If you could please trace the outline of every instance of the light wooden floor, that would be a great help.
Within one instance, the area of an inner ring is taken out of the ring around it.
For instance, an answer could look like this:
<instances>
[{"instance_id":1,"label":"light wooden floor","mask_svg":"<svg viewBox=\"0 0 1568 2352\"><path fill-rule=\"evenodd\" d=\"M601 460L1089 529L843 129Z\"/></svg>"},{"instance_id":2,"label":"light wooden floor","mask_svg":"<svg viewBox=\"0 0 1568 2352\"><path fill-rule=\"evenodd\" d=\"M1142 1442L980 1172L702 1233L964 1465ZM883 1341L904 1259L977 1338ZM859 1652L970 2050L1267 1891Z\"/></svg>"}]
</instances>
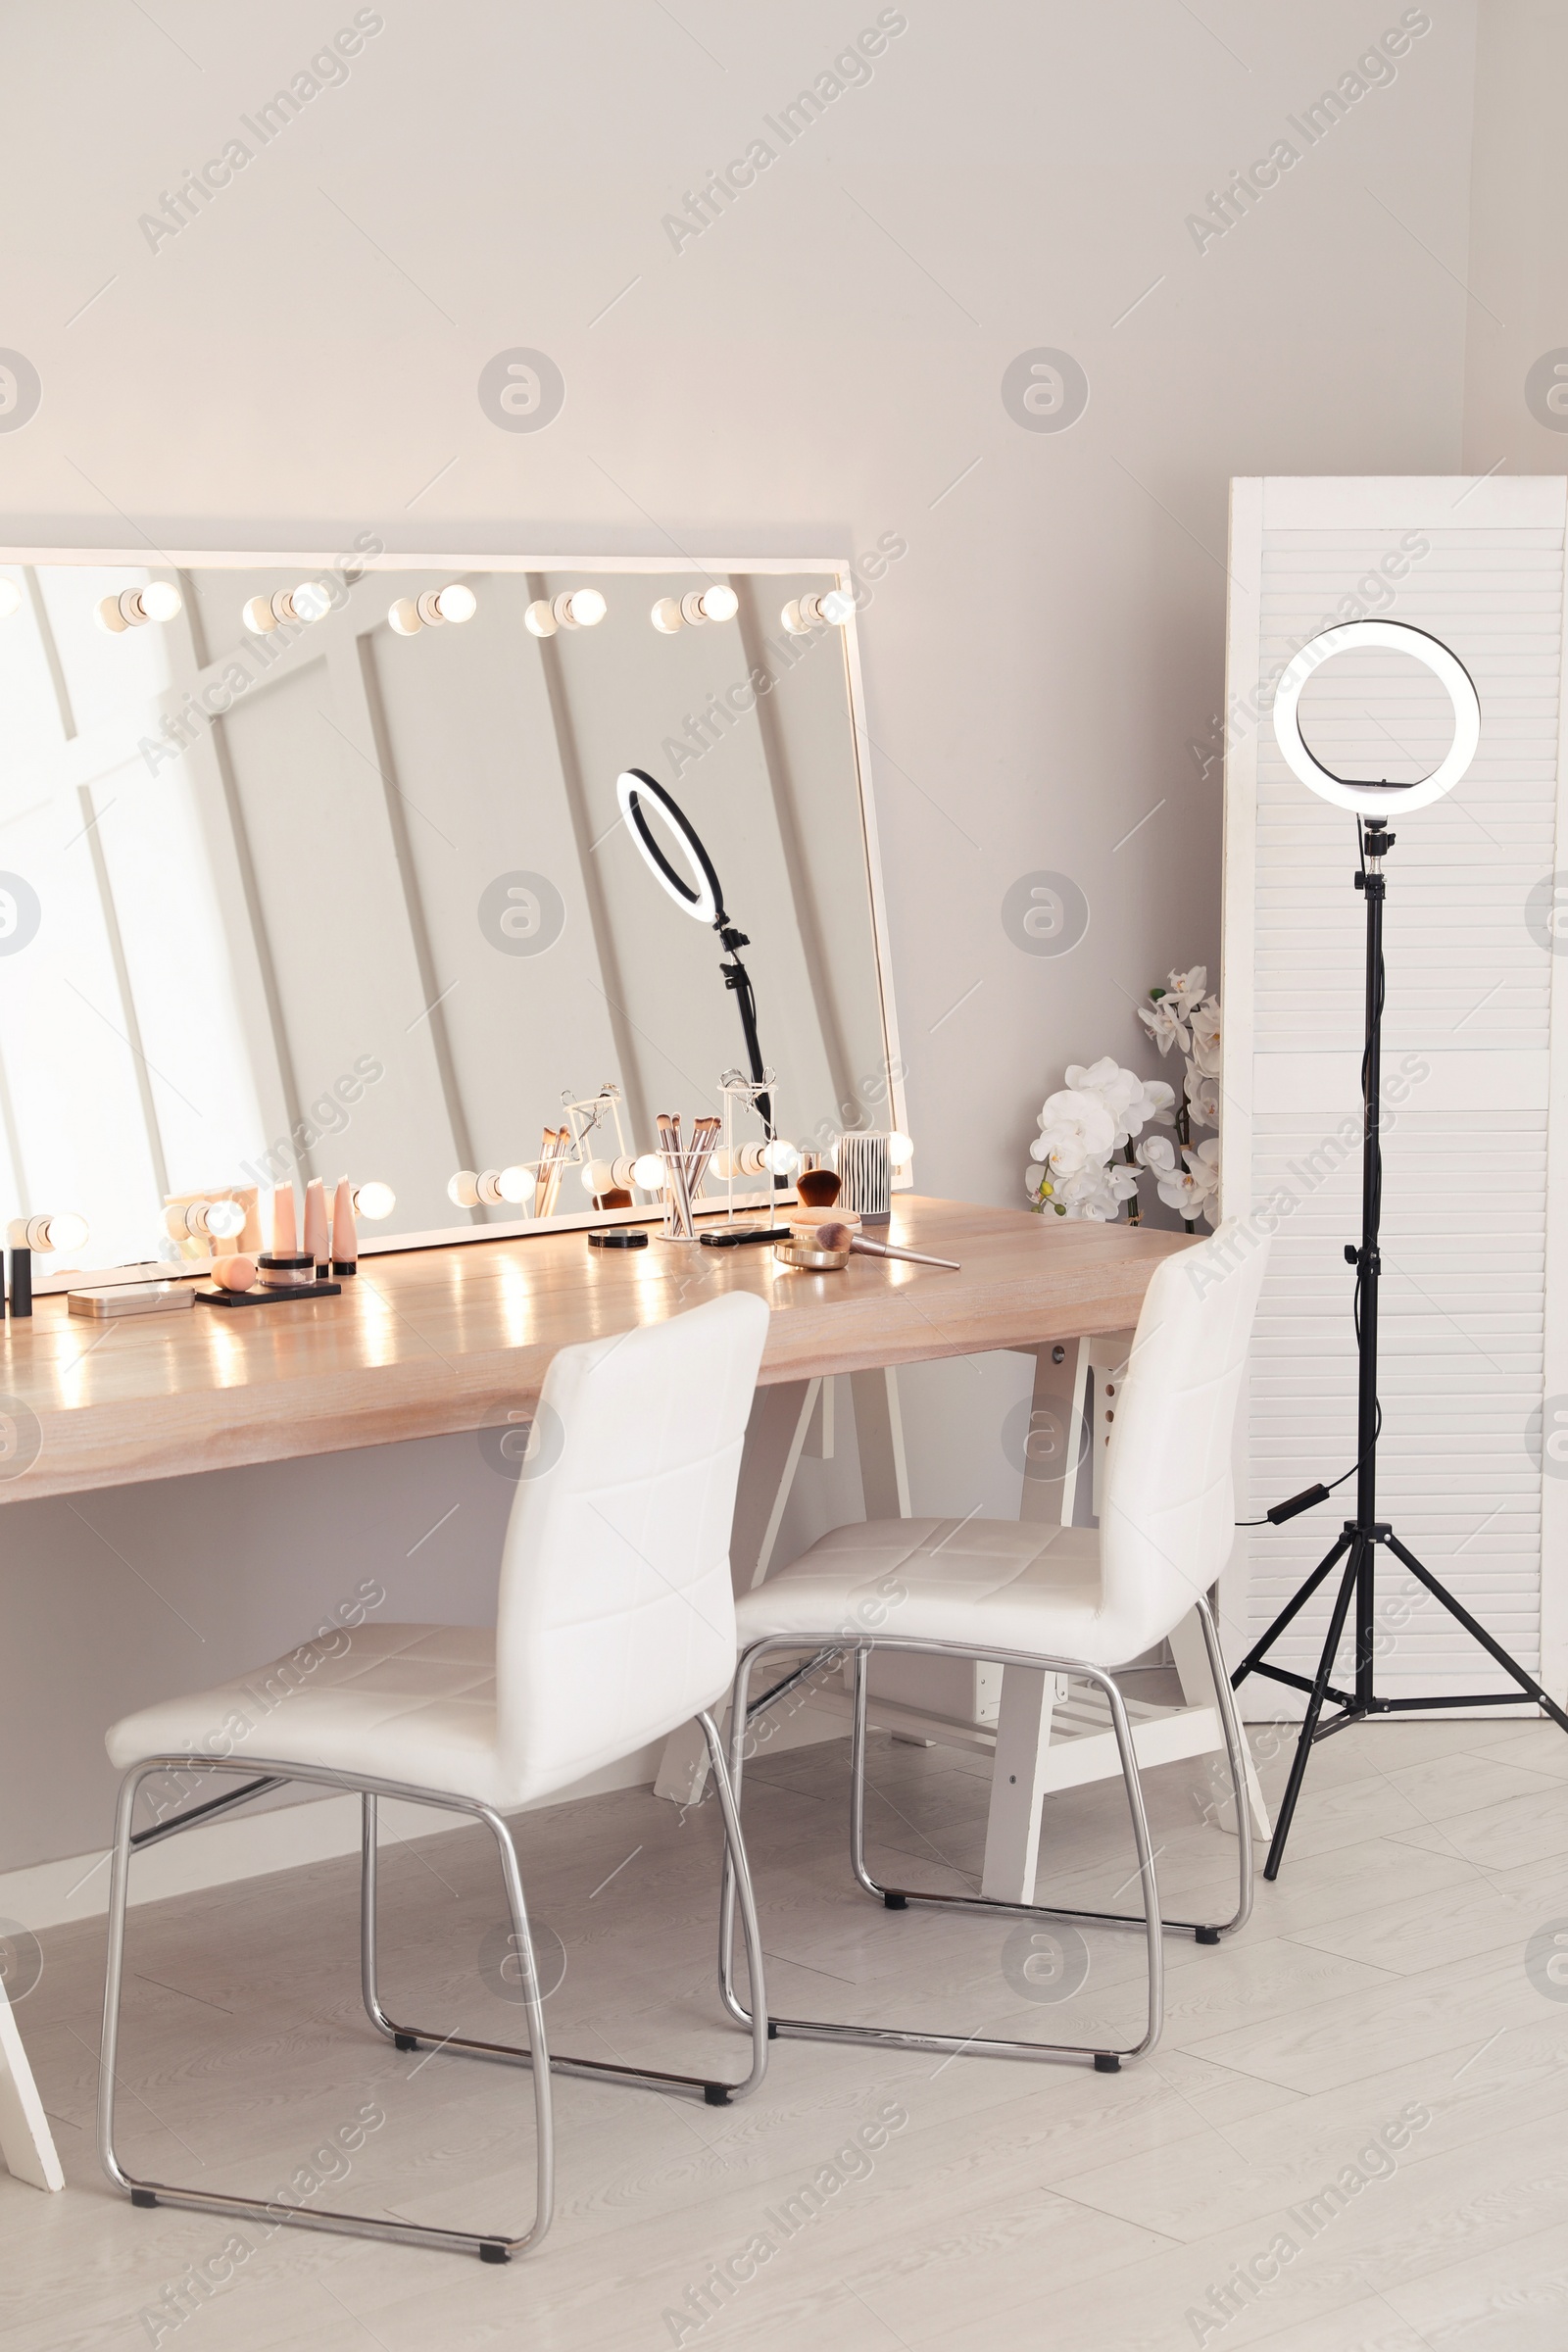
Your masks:
<instances>
[{"instance_id":1,"label":"light wooden floor","mask_svg":"<svg viewBox=\"0 0 1568 2352\"><path fill-rule=\"evenodd\" d=\"M1568 1913L1568 1740L1548 1725L1371 1726L1319 1749L1281 1884L1262 1887L1250 1931L1216 1950L1169 1940L1167 2031L1154 2058L1120 2074L777 2043L763 2091L730 2111L561 2082L557 2224L541 2253L509 2266L280 2230L177 2328L139 2316L228 2237L229 2225L190 2213L133 2211L98 2175L91 2134L102 1934L97 1924L47 1933L44 1977L19 2012L71 2183L53 2199L0 2177L0 2348L178 2345L181 2352L457 2352L481 2345L602 2352L692 2342L782 2351L1093 2352L1266 2342L1277 2352L1555 2352L1568 2338L1568 2010L1526 1976L1531 1935ZM123 2108L126 2159L156 2175L269 2193L368 2100L386 2115L331 2199L476 2228L519 2223L531 2193L528 2077L441 2055L398 2056L370 2033L358 2002L355 1866L334 1862L132 1912ZM1083 1991L1063 2005L1020 2000L999 1969L1007 1926L885 1912L851 1891L844 1864L845 1750L839 1743L779 1756L749 1776L747 1813L777 2008L1091 2038L1134 2024L1141 1991L1136 1939L1099 1937ZM567 1973L548 2008L558 2047L704 2069L737 2062L742 2041L718 2021L710 1963L716 1827L710 1803L686 1816L637 1790L528 1817L520 1838L532 1908L564 1940ZM388 1854L384 1913L388 2005L414 2022L510 2036L517 2012L485 1987L477 1955L502 1907L483 1836L467 1831ZM983 1840L987 1768L976 1759L875 1741L874 1852L946 1887L973 1885ZM1201 1813L1209 1792L1201 1763L1149 1776L1165 1907L1227 1902L1235 1847ZM1105 1785L1048 1801L1049 1888L1104 1900L1132 1868L1121 1795ZM1395 2164L1313 2233L1299 2210L1367 2147L1404 2109L1427 2115ZM772 2218L888 2103L906 2120L792 2237ZM761 2231L778 2249L707 2324L664 2316ZM1207 2297L1286 2231L1299 2251L1222 2326ZM1287 1761L1270 1733L1253 1731L1271 1795Z\"/></svg>"}]
</instances>

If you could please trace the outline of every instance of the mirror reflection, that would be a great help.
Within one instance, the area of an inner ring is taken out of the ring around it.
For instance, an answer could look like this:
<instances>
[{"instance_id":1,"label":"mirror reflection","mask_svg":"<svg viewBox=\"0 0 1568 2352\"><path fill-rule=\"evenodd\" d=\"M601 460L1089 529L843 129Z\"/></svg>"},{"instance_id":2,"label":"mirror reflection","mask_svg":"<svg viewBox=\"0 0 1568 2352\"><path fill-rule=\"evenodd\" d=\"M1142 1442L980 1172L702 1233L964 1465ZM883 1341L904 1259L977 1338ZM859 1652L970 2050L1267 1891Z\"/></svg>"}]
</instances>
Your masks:
<instances>
[{"instance_id":1,"label":"mirror reflection","mask_svg":"<svg viewBox=\"0 0 1568 2352\"><path fill-rule=\"evenodd\" d=\"M820 1152L842 1127L902 1125L881 977L851 691L853 600L828 573L392 568L368 536L331 563L166 568L67 564L0 566L0 1186L6 1218L54 1212L87 1220L73 1265L99 1267L191 1254L207 1245L166 1205L348 1175L383 1215L362 1225L362 1248L614 1208L655 1212L659 1195L629 1179L630 1162L658 1148L658 1115L720 1116L724 1076L767 1077L768 1099L738 1113L737 1141L778 1136ZM695 896L714 877L728 933L670 888L629 816L616 779L640 769L662 858Z\"/></svg>"}]
</instances>

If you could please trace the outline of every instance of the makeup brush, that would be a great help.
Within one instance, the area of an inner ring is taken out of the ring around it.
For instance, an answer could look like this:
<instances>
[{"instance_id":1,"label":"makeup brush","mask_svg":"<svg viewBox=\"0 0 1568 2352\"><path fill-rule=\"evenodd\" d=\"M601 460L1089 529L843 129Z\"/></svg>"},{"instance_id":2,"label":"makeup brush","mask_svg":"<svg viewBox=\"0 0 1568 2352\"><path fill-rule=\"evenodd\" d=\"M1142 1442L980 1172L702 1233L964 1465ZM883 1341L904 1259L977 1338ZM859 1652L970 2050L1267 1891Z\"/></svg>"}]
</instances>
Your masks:
<instances>
[{"instance_id":1,"label":"makeup brush","mask_svg":"<svg viewBox=\"0 0 1568 2352\"><path fill-rule=\"evenodd\" d=\"M679 1118L660 1113L656 1121L660 1139L660 1150L668 1175L668 1187L676 1205L676 1221L689 1231L691 1227L690 1206Z\"/></svg>"},{"instance_id":2,"label":"makeup brush","mask_svg":"<svg viewBox=\"0 0 1568 2352\"><path fill-rule=\"evenodd\" d=\"M721 1119L710 1115L695 1120L687 1170L689 1199L695 1200L711 1158L721 1126Z\"/></svg>"},{"instance_id":3,"label":"makeup brush","mask_svg":"<svg viewBox=\"0 0 1568 2352\"><path fill-rule=\"evenodd\" d=\"M961 1270L957 1261L953 1261L871 1240L857 1229L842 1223L830 1222L816 1228L813 1246L824 1250L846 1250L883 1259L895 1259L940 1267L949 1270Z\"/></svg>"},{"instance_id":4,"label":"makeup brush","mask_svg":"<svg viewBox=\"0 0 1568 2352\"><path fill-rule=\"evenodd\" d=\"M837 1201L841 1188L841 1178L832 1170L824 1167L802 1171L796 1178L797 1199L803 1203L812 1207L827 1207Z\"/></svg>"}]
</instances>

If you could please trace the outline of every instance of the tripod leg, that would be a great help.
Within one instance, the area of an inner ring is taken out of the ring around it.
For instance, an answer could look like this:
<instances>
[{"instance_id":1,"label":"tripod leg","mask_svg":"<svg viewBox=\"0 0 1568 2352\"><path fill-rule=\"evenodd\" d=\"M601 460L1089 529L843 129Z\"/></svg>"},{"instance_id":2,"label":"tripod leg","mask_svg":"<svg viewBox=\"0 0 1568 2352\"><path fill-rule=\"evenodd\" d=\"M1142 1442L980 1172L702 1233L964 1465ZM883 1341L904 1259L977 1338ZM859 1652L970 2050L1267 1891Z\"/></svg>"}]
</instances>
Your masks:
<instances>
[{"instance_id":1,"label":"tripod leg","mask_svg":"<svg viewBox=\"0 0 1568 2352\"><path fill-rule=\"evenodd\" d=\"M1349 1558L1343 1577L1277 1822L1263 1876L1270 1881L1277 1878L1331 1675L1343 1634L1349 1603L1356 1587L1366 1545L1362 1537L1351 1537Z\"/></svg>"},{"instance_id":2,"label":"tripod leg","mask_svg":"<svg viewBox=\"0 0 1568 2352\"><path fill-rule=\"evenodd\" d=\"M1407 1570L1439 1600L1472 1637L1564 1731L1568 1731L1568 1716L1442 1585L1395 1536L1388 1539L1389 1548Z\"/></svg>"},{"instance_id":3,"label":"tripod leg","mask_svg":"<svg viewBox=\"0 0 1568 2352\"><path fill-rule=\"evenodd\" d=\"M1353 1539L1350 1531L1344 1531L1330 1551L1231 1676L1233 1688L1239 1688L1246 1676L1252 1671L1276 1640L1310 1598L1349 1546Z\"/></svg>"}]
</instances>

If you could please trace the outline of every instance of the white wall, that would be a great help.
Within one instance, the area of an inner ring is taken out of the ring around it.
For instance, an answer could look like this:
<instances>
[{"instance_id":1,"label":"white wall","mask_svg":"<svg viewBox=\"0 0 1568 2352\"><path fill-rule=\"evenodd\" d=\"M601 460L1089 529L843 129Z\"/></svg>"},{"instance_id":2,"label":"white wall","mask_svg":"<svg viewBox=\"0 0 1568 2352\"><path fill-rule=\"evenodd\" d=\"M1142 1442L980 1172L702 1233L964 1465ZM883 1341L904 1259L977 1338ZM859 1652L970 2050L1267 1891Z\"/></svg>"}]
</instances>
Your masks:
<instances>
[{"instance_id":1,"label":"white wall","mask_svg":"<svg viewBox=\"0 0 1568 2352\"><path fill-rule=\"evenodd\" d=\"M1400 17L1396 0L1316 0L1308 11L1128 0L1116 7L910 2L866 84L845 91L712 225L675 250L661 220L878 18L873 0L801 0L785 13L728 0L603 0L591 9L385 5L345 84L318 94L188 226L151 250L137 221L353 18L350 0L278 0L268 10L85 0L9 17L0 93L8 170L8 303L1 331L43 379L37 416L0 442L0 499L21 541L346 546L363 527L408 549L820 552L905 539L860 620L913 1132L923 1189L1013 1203L1036 1106L1071 1058L1141 1054L1134 1005L1173 960L1217 962L1218 767L1196 760L1222 693L1226 484L1232 473L1445 472L1461 464L1474 9L1442 0L1396 70L1312 148L1285 126ZM409 1613L482 1615L506 1494L471 1445L459 1441L57 1502L8 1507L0 1524L0 1866L92 1847L107 1834L104 1721L158 1690L255 1661L389 1558ZM995 1435L1023 1364L910 1380L918 1505L1007 1509L1016 1488ZM1071 874L1091 906L1088 936L1062 959L1022 954L1001 922L1008 885L1038 868ZM515 345L546 350L565 376L565 406L542 432L499 430L475 394L485 362ZM1008 363L1041 346L1073 354L1090 381L1088 411L1064 432L1023 430L1000 395ZM1185 221L1229 173L1286 136L1305 152L1251 212L1200 252ZM412 1562L403 1550L455 1498L464 1507ZM146 1577L201 1631L199 1645L139 1580ZM1537 11L1491 11L1527 44Z\"/></svg>"}]
</instances>

